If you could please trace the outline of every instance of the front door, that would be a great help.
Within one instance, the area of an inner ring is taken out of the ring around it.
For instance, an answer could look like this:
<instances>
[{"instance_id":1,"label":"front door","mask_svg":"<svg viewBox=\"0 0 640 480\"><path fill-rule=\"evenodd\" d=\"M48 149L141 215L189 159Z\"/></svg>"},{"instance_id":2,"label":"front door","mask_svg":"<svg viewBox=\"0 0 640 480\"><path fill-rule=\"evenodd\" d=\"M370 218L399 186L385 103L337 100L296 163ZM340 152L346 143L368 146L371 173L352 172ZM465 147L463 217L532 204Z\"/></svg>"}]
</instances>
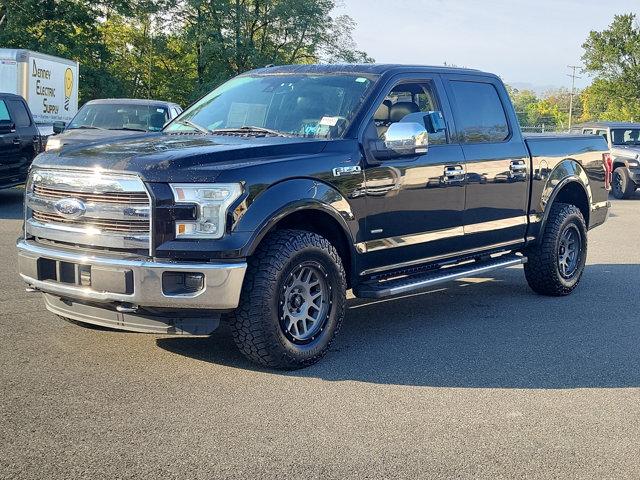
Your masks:
<instances>
[{"instance_id":1,"label":"front door","mask_svg":"<svg viewBox=\"0 0 640 480\"><path fill-rule=\"evenodd\" d=\"M465 164L461 145L451 143L449 131L440 131L429 136L429 147L427 153L413 156L368 163L365 169L367 212L365 241L358 246L363 255L366 271L375 271L396 267L408 266L432 258L444 256L461 249L463 232L463 215L465 196ZM373 119L378 137L382 139L390 124L404 120L411 114L411 120L423 121L428 111L441 111L448 125L452 117L447 104L439 99L440 84L439 76L427 78L400 80L393 85L379 102Z\"/></svg>"},{"instance_id":2,"label":"front door","mask_svg":"<svg viewBox=\"0 0 640 480\"><path fill-rule=\"evenodd\" d=\"M37 128L33 122L26 105L22 99L18 98L15 98L6 100L10 114L17 130L13 135L12 143L15 148L15 151L10 162L12 171L22 179L26 178L27 172L32 160L38 152L39 144L39 136Z\"/></svg>"},{"instance_id":3,"label":"front door","mask_svg":"<svg viewBox=\"0 0 640 480\"><path fill-rule=\"evenodd\" d=\"M15 128L14 123L9 111L9 107L4 99L0 99L0 184L9 182L9 178L13 173L20 148L20 140Z\"/></svg>"}]
</instances>

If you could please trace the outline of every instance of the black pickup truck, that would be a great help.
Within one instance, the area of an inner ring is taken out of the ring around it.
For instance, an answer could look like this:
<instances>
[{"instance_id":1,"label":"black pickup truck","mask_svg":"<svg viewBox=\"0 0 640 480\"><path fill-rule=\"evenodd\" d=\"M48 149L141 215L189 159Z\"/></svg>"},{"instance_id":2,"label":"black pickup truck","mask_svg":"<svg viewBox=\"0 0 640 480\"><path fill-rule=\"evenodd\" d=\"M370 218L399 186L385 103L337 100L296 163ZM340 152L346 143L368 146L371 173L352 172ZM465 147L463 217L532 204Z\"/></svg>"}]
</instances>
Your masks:
<instances>
[{"instance_id":1,"label":"black pickup truck","mask_svg":"<svg viewBox=\"0 0 640 480\"><path fill-rule=\"evenodd\" d=\"M38 129L33 119L28 106L24 99L17 95L6 93L0 93L0 188L8 188L25 182L31 162L38 153L42 150L43 142Z\"/></svg>"},{"instance_id":2,"label":"black pickup truck","mask_svg":"<svg viewBox=\"0 0 640 480\"><path fill-rule=\"evenodd\" d=\"M238 348L251 360L273 368L297 368L313 364L324 355L343 322L347 288L361 298L381 298L426 288L438 283L522 264L528 284L539 294L561 296L569 294L581 280L587 255L587 230L606 222L612 165L604 138L596 136L543 136L523 139L504 85L495 75L467 69L388 65L276 66L249 72L222 85L189 108L159 134L144 134L116 143L74 147L37 156L26 188L25 231L18 243L20 272L30 291L42 291L47 309L67 319L138 332L210 334L222 320L229 322Z\"/></svg>"}]
</instances>

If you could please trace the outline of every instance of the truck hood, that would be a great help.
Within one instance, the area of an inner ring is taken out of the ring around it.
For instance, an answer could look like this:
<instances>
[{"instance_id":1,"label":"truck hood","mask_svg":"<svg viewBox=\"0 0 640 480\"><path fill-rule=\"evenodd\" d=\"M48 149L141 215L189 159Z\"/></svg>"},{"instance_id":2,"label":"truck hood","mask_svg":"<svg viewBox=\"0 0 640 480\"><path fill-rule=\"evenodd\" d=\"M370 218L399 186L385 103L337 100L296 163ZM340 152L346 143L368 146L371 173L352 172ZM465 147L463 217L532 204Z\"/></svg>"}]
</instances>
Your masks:
<instances>
[{"instance_id":1,"label":"truck hood","mask_svg":"<svg viewBox=\"0 0 640 480\"><path fill-rule=\"evenodd\" d=\"M611 154L619 156L626 158L635 158L640 152L640 146L633 145L614 145L611 149Z\"/></svg>"},{"instance_id":2,"label":"truck hood","mask_svg":"<svg viewBox=\"0 0 640 480\"><path fill-rule=\"evenodd\" d=\"M139 136L142 132L138 131L122 130L92 129L72 129L64 131L63 133L50 137L60 140L63 146L69 146L107 141L111 142L135 136Z\"/></svg>"},{"instance_id":3,"label":"truck hood","mask_svg":"<svg viewBox=\"0 0 640 480\"><path fill-rule=\"evenodd\" d=\"M211 182L224 170L249 165L320 153L328 143L324 140L281 137L265 137L261 138L196 134L180 134L152 133L150 134L139 134L130 138L111 143L98 143L76 146L69 146L57 151L47 152L39 155L32 164L37 168L91 169L97 169L121 173L132 173L139 174L143 180L150 182Z\"/></svg>"}]
</instances>

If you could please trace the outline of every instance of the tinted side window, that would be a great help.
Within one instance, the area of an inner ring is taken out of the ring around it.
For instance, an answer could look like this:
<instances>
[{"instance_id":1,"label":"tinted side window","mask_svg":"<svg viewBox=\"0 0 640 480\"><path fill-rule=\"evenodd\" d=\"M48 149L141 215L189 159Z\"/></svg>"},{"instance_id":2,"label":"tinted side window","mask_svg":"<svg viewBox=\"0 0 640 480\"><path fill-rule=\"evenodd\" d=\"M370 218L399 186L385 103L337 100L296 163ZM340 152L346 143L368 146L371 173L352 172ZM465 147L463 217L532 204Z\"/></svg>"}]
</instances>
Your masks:
<instances>
[{"instance_id":1,"label":"tinted side window","mask_svg":"<svg viewBox=\"0 0 640 480\"><path fill-rule=\"evenodd\" d=\"M15 123L17 127L27 127L31 125L31 121L28 113L24 105L21 101L17 100L10 100L9 103L13 113L15 119Z\"/></svg>"},{"instance_id":2,"label":"tinted side window","mask_svg":"<svg viewBox=\"0 0 640 480\"><path fill-rule=\"evenodd\" d=\"M0 100L0 121L5 120L11 120L6 103L2 100Z\"/></svg>"},{"instance_id":3,"label":"tinted side window","mask_svg":"<svg viewBox=\"0 0 640 480\"><path fill-rule=\"evenodd\" d=\"M505 113L497 91L493 84L461 81L452 81L451 86L454 96L455 109L457 113L456 121L461 143L501 142L509 136L509 130Z\"/></svg>"},{"instance_id":4,"label":"tinted side window","mask_svg":"<svg viewBox=\"0 0 640 480\"><path fill-rule=\"evenodd\" d=\"M429 112L440 111L435 93L435 88L431 82L419 83L408 82L396 85L387 96L377 110L374 116L374 120L378 133L379 138L383 138L390 124L402 121L424 122L425 115ZM447 135L446 131L429 133L429 144L447 144Z\"/></svg>"}]
</instances>

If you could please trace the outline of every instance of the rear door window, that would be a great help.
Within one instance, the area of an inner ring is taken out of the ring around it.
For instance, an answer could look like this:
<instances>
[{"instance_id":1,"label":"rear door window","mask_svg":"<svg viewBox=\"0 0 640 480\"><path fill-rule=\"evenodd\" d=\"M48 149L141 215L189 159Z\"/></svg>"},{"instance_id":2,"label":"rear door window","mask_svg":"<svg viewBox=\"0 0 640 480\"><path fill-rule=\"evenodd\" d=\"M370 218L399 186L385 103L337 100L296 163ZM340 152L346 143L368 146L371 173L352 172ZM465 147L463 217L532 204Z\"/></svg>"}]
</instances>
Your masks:
<instances>
[{"instance_id":1,"label":"rear door window","mask_svg":"<svg viewBox=\"0 0 640 480\"><path fill-rule=\"evenodd\" d=\"M7 106L4 100L0 100L0 121L10 121L11 119Z\"/></svg>"},{"instance_id":2,"label":"rear door window","mask_svg":"<svg viewBox=\"0 0 640 480\"><path fill-rule=\"evenodd\" d=\"M16 100L9 100L9 105L11 108L16 126L19 127L27 127L31 125L31 120L29 115L23 102Z\"/></svg>"},{"instance_id":3,"label":"rear door window","mask_svg":"<svg viewBox=\"0 0 640 480\"><path fill-rule=\"evenodd\" d=\"M606 130L601 129L596 131L596 134L601 136L606 140L608 141L608 135Z\"/></svg>"},{"instance_id":4,"label":"rear door window","mask_svg":"<svg viewBox=\"0 0 640 480\"><path fill-rule=\"evenodd\" d=\"M456 115L455 119L461 143L489 143L502 142L509 137L509 127L504 109L496 88L490 83L486 83L467 81L451 81L450 83L453 93L454 110Z\"/></svg>"}]
</instances>

